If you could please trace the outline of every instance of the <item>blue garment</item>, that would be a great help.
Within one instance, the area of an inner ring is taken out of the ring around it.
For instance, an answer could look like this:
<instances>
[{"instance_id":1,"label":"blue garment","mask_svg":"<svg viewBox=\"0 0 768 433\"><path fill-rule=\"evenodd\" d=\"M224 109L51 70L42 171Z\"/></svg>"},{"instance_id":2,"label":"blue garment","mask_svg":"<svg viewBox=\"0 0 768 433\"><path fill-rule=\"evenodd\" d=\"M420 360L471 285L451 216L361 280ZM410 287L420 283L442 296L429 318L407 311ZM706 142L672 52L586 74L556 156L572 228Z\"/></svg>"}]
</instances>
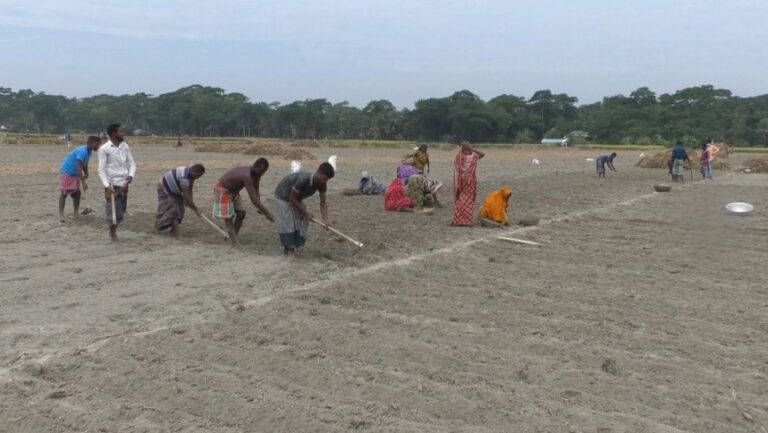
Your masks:
<instances>
[{"instance_id":1,"label":"blue garment","mask_svg":"<svg viewBox=\"0 0 768 433\"><path fill-rule=\"evenodd\" d=\"M115 205L115 215L117 219L116 223L112 223L112 203L111 199L106 201L105 205L106 217L106 221L108 224L115 225L118 223L122 222L125 212L127 208L127 197L122 194L114 197Z\"/></svg>"},{"instance_id":2,"label":"blue garment","mask_svg":"<svg viewBox=\"0 0 768 433\"><path fill-rule=\"evenodd\" d=\"M83 169L87 166L91 153L88 149L87 145L84 145L73 150L64 160L60 168L60 172L75 177L79 177L79 173L77 171L77 162L78 160L82 161Z\"/></svg>"},{"instance_id":3,"label":"blue garment","mask_svg":"<svg viewBox=\"0 0 768 433\"><path fill-rule=\"evenodd\" d=\"M604 164L611 161L611 155L604 155L600 157L599 157L598 161Z\"/></svg>"},{"instance_id":4,"label":"blue garment","mask_svg":"<svg viewBox=\"0 0 768 433\"><path fill-rule=\"evenodd\" d=\"M685 155L687 154L685 148L682 146L677 146L673 148L673 158L676 159L684 159Z\"/></svg>"}]
</instances>

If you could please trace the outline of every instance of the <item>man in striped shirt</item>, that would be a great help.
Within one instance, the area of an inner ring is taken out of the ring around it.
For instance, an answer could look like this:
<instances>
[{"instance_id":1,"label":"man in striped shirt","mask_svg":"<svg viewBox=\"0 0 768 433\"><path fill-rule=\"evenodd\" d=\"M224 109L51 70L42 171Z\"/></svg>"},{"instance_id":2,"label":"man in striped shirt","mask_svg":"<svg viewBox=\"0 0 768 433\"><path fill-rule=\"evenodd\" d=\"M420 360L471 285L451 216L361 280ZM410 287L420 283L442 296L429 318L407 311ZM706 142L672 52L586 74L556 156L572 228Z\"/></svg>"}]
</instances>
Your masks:
<instances>
[{"instance_id":1,"label":"man in striped shirt","mask_svg":"<svg viewBox=\"0 0 768 433\"><path fill-rule=\"evenodd\" d=\"M194 202L192 190L194 181L198 179L206 172L203 164L196 164L190 167L179 167L166 172L160 179L157 186L158 206L155 225L157 230L162 231L171 227L171 233L176 239L181 240L180 224L185 214L185 205L194 211L199 218L202 213Z\"/></svg>"}]
</instances>

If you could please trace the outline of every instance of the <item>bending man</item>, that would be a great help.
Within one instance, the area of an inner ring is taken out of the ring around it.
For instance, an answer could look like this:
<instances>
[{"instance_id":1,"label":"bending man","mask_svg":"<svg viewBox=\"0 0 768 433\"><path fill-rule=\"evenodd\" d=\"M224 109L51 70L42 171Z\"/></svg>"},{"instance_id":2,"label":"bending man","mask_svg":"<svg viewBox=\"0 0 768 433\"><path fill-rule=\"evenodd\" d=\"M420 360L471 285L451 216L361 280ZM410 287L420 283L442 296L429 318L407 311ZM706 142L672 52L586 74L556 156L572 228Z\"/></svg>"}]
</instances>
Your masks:
<instances>
[{"instance_id":1,"label":"bending man","mask_svg":"<svg viewBox=\"0 0 768 433\"><path fill-rule=\"evenodd\" d=\"M190 167L179 167L166 172L160 179L157 186L158 204L156 219L156 230L162 231L170 227L172 235L181 240L180 226L185 212L185 205L194 210L198 217L202 215L200 209L194 204L192 190L195 180L199 179L205 172L203 164L196 164Z\"/></svg>"},{"instance_id":2,"label":"bending man","mask_svg":"<svg viewBox=\"0 0 768 433\"><path fill-rule=\"evenodd\" d=\"M72 196L74 215L76 218L79 213L79 209L81 193L81 183L83 192L87 190L88 164L92 152L97 151L102 141L97 136L90 136L87 141L86 145L74 149L64 160L60 168L59 177L60 186L59 209L59 218L61 222L65 222L64 211L67 195Z\"/></svg>"},{"instance_id":3,"label":"bending man","mask_svg":"<svg viewBox=\"0 0 768 433\"><path fill-rule=\"evenodd\" d=\"M315 218L308 212L303 202L305 198L312 196L315 192L319 192L321 213L324 226L328 228L328 216L326 200L327 182L336 174L331 164L323 162L314 173L304 172L293 173L283 178L277 186L275 192L277 216L277 226L280 240L285 254L294 253L305 244L310 222Z\"/></svg>"},{"instance_id":4,"label":"bending man","mask_svg":"<svg viewBox=\"0 0 768 433\"><path fill-rule=\"evenodd\" d=\"M265 158L260 158L251 166L234 167L223 174L214 187L214 200L213 217L224 220L227 228L230 240L232 246L237 246L239 242L239 232L245 217L246 212L242 204L239 192L245 188L252 203L262 215L270 221L274 221L273 215L265 208L260 200L259 187L261 177L268 170L269 164Z\"/></svg>"}]
</instances>

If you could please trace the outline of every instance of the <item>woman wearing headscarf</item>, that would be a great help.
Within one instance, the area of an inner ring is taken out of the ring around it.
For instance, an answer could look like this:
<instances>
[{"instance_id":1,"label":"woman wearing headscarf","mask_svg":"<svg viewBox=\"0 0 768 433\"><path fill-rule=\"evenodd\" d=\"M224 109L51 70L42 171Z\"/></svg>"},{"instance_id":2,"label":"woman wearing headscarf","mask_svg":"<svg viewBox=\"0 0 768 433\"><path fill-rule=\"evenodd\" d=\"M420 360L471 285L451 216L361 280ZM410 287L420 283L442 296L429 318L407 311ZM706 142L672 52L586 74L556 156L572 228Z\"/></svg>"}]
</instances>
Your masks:
<instances>
[{"instance_id":1,"label":"woman wearing headscarf","mask_svg":"<svg viewBox=\"0 0 768 433\"><path fill-rule=\"evenodd\" d=\"M416 169L413 165L409 164L403 164L398 166L396 176L401 182L403 187L407 186L408 181L411 176L424 173L420 170Z\"/></svg>"},{"instance_id":2,"label":"woman wearing headscarf","mask_svg":"<svg viewBox=\"0 0 768 433\"><path fill-rule=\"evenodd\" d=\"M453 224L460 226L472 226L474 217L474 205L476 197L477 185L476 169L478 160L484 157L484 153L474 149L470 143L466 140L461 143L461 147L454 160L454 183Z\"/></svg>"},{"instance_id":3,"label":"woman wearing headscarf","mask_svg":"<svg viewBox=\"0 0 768 433\"><path fill-rule=\"evenodd\" d=\"M437 198L437 194L442 185L439 181L429 179L423 175L413 175L408 180L408 184L405 189L405 196L411 199L415 204L421 208L425 207L425 198L429 196L437 207L442 207Z\"/></svg>"},{"instance_id":4,"label":"woman wearing headscarf","mask_svg":"<svg viewBox=\"0 0 768 433\"><path fill-rule=\"evenodd\" d=\"M411 165L418 170L422 172L429 173L429 158L427 150L428 148L426 144L421 144L418 148L413 154L405 155L404 162L411 159Z\"/></svg>"},{"instance_id":5,"label":"woman wearing headscarf","mask_svg":"<svg viewBox=\"0 0 768 433\"><path fill-rule=\"evenodd\" d=\"M385 192L385 188L379 184L375 182L374 178L371 174L366 171L363 171L359 182L358 189L362 194L367 195L383 195Z\"/></svg>"},{"instance_id":6,"label":"woman wearing headscarf","mask_svg":"<svg viewBox=\"0 0 768 433\"><path fill-rule=\"evenodd\" d=\"M402 183L399 178L395 178L387 189L385 195L385 211L405 211L415 207L415 203L410 198L406 197L404 193L405 191Z\"/></svg>"},{"instance_id":7,"label":"woman wearing headscarf","mask_svg":"<svg viewBox=\"0 0 768 433\"><path fill-rule=\"evenodd\" d=\"M507 214L508 200L511 194L511 190L506 187L502 187L502 188L488 195L485 200L483 206L479 209L478 214L479 217L484 218L501 223L501 224L508 225L508 216Z\"/></svg>"}]
</instances>

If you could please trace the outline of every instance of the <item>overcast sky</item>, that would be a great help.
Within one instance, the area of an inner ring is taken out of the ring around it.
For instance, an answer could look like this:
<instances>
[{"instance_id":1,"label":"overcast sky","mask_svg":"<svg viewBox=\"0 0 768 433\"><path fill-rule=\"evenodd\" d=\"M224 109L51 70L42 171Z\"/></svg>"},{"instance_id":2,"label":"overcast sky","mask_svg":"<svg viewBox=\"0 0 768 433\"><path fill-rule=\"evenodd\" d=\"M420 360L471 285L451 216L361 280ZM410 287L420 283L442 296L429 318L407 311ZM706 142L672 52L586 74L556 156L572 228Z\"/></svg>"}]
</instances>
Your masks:
<instances>
[{"instance_id":1,"label":"overcast sky","mask_svg":"<svg viewBox=\"0 0 768 433\"><path fill-rule=\"evenodd\" d=\"M156 96L192 84L220 87L229 92L241 92L254 101L287 103L312 98L325 98L334 103L345 101L360 108L373 99L388 99L400 108L411 108L419 98L443 97L466 88L486 100L505 93L529 98L536 90L545 89L578 97L580 103L589 103L646 86L660 95L704 83L731 90L740 97L768 94L768 0L539 0L415 1L344 0L324 1L270 0L166 0L162 1L0 0L0 86L78 97L145 92Z\"/></svg>"}]
</instances>

